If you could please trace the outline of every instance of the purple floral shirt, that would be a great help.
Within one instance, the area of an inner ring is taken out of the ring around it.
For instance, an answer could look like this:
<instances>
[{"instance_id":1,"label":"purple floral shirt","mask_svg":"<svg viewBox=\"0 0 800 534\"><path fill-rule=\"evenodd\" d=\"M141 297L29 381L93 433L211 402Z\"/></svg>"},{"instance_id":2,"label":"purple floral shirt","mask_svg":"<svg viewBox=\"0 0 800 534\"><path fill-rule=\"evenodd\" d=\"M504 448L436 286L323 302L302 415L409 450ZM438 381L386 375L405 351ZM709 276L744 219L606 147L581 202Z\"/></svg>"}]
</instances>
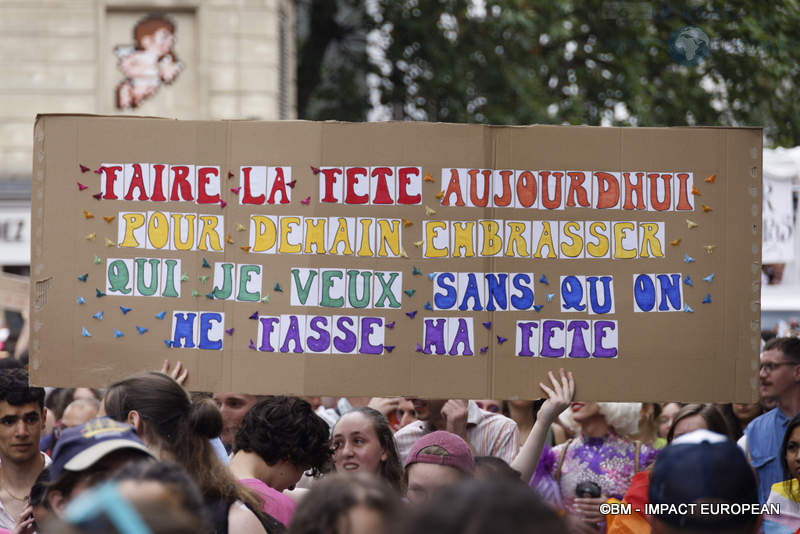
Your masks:
<instances>
[{"instance_id":1,"label":"purple floral shirt","mask_svg":"<svg viewBox=\"0 0 800 534\"><path fill-rule=\"evenodd\" d=\"M568 442L544 450L530 485L535 488L543 498L558 507L565 507L570 511L574 511L575 488L579 482L590 481L600 485L603 496L622 499L635 473L635 442L620 436L613 432L601 438L585 438L581 434L570 442L561 469L560 482L554 480L561 452ZM639 458L639 471L646 469L655 459L656 451L642 443Z\"/></svg>"}]
</instances>

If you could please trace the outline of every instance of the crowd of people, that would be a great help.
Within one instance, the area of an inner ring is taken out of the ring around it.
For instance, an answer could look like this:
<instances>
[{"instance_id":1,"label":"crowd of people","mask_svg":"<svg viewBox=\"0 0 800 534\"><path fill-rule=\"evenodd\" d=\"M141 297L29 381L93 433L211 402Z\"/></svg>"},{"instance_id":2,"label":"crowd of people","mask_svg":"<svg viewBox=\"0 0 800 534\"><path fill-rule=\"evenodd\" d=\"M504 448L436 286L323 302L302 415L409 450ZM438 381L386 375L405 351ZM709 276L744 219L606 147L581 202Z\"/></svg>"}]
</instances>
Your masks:
<instances>
[{"instance_id":1,"label":"crowd of people","mask_svg":"<svg viewBox=\"0 0 800 534\"><path fill-rule=\"evenodd\" d=\"M183 386L188 374L179 366L134 375L100 390L31 387L25 369L15 361L0 364L0 533L208 533L373 534L527 532L585 534L693 533L700 532L788 534L800 530L800 338L770 339L761 352L759 403L741 405L574 402L576 380L570 372L549 373L539 401L261 396L233 393L189 393Z\"/></svg>"}]
</instances>

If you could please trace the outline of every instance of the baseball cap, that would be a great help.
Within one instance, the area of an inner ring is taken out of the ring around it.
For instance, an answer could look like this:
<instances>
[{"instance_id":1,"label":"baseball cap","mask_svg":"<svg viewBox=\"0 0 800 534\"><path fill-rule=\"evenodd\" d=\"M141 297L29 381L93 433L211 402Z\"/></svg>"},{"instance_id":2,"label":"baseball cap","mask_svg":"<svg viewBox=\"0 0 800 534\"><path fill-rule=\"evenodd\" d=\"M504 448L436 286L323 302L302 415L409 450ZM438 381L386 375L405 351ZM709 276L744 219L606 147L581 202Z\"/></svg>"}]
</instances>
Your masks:
<instances>
[{"instance_id":1,"label":"baseball cap","mask_svg":"<svg viewBox=\"0 0 800 534\"><path fill-rule=\"evenodd\" d=\"M406 468L415 463L422 463L446 465L456 468L463 473L471 475L474 470L475 463L473 454L468 444L459 436L446 431L434 431L422 437L415 442L408 454L404 466ZM426 448L435 446L445 450L446 454L436 454L429 452L423 452Z\"/></svg>"},{"instance_id":2,"label":"baseball cap","mask_svg":"<svg viewBox=\"0 0 800 534\"><path fill-rule=\"evenodd\" d=\"M139 451L148 456L155 457L138 437L131 426L114 420L109 417L100 417L89 421L81 425L64 430L53 452L53 462L49 467L51 480L57 479L63 471L82 471L90 467L107 455L118 450L134 450Z\"/></svg>"},{"instance_id":3,"label":"baseball cap","mask_svg":"<svg viewBox=\"0 0 800 534\"><path fill-rule=\"evenodd\" d=\"M687 511L685 506L679 512L677 508L653 515L660 520L678 527L711 530L725 529L747 524L753 521L758 515L735 513L716 513L712 510L726 510L725 505L748 505L759 504L757 486L753 471L742 450L732 441L723 435L701 429L680 436L659 453L650 478L649 500L654 505L697 505Z\"/></svg>"}]
</instances>

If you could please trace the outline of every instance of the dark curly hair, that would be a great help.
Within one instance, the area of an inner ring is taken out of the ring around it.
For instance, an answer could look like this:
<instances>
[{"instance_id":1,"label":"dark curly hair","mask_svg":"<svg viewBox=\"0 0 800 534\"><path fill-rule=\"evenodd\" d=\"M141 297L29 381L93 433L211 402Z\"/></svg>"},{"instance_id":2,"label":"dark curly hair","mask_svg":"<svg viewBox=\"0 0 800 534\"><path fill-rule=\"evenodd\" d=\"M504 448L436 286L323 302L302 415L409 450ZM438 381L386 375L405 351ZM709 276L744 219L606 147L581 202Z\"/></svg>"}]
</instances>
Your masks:
<instances>
[{"instance_id":1,"label":"dark curly hair","mask_svg":"<svg viewBox=\"0 0 800 534\"><path fill-rule=\"evenodd\" d=\"M45 390L40 387L30 387L28 373L24 369L16 368L5 369L0 372L0 402L4 401L13 406L20 406L25 404L36 403L42 413L44 408L45 394Z\"/></svg>"},{"instance_id":2,"label":"dark curly hair","mask_svg":"<svg viewBox=\"0 0 800 534\"><path fill-rule=\"evenodd\" d=\"M308 402L297 397L279 396L267 396L258 402L246 413L234 441L234 451L255 452L270 466L284 459L295 466L308 466L316 477L328 464L332 454L327 423L315 413Z\"/></svg>"}]
</instances>

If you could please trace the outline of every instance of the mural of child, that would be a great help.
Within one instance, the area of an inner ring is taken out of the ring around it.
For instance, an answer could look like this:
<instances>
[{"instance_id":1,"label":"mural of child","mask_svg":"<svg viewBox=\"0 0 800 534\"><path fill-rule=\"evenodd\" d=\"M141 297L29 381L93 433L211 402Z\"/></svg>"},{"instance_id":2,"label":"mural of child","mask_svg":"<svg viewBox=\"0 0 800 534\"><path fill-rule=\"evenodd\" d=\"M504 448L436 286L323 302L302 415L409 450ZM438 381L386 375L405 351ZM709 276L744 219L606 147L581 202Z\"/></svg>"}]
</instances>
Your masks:
<instances>
[{"instance_id":1,"label":"mural of child","mask_svg":"<svg viewBox=\"0 0 800 534\"><path fill-rule=\"evenodd\" d=\"M125 45L115 47L114 52L119 57L118 66L126 78L116 88L116 104L118 109L136 108L145 100L153 96L162 84L171 84L183 69L183 64L178 60L173 50L175 39L175 25L163 15L150 15L140 20L135 26L133 32L135 46Z\"/></svg>"}]
</instances>

